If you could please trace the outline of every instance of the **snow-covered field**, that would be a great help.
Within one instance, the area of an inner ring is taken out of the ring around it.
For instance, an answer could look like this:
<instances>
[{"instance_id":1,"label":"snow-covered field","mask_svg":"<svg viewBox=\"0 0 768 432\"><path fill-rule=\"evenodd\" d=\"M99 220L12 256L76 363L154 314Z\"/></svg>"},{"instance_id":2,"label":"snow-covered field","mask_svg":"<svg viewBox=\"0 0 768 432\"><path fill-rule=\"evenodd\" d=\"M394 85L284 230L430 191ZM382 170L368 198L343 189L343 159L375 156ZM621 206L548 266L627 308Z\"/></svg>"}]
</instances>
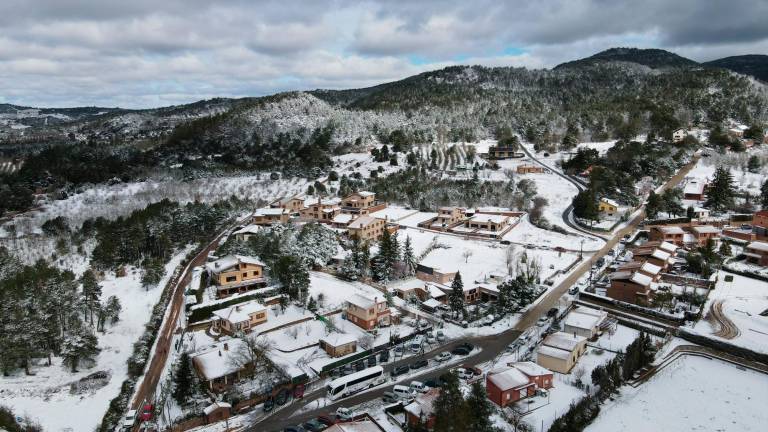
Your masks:
<instances>
[{"instance_id":1,"label":"snow-covered field","mask_svg":"<svg viewBox=\"0 0 768 432\"><path fill-rule=\"evenodd\" d=\"M174 256L165 267L166 273L157 288L146 290L141 286L141 272L136 269L130 269L127 276L118 278L111 274L101 283L103 299L115 294L120 300L122 307L119 322L113 326L107 326L106 334L97 333L101 352L92 368L81 367L78 373L72 373L62 365L60 358L53 358L53 366L44 366L44 359L37 362L41 365L33 368L34 376L25 376L22 371L10 377L0 377L0 405L10 406L17 415L26 416L38 422L49 432L67 431L76 432L93 430L101 419L109 403L118 393L121 385L127 375L127 360L132 353L132 346L143 332L152 310L162 292L162 288L188 251L184 250ZM96 371L104 371L110 374L109 382L104 387L81 394L70 394L70 384Z\"/></svg>"},{"instance_id":2,"label":"snow-covered field","mask_svg":"<svg viewBox=\"0 0 768 432\"><path fill-rule=\"evenodd\" d=\"M638 388L622 387L622 395L602 407L599 415L592 425L586 429L590 432L613 432L618 430L628 432L644 432L652 430L685 431L764 431L768 421L768 412L764 409L768 398L768 376L749 370L741 370L725 362L690 356L684 356L674 362Z\"/></svg>"},{"instance_id":3,"label":"snow-covered field","mask_svg":"<svg viewBox=\"0 0 768 432\"><path fill-rule=\"evenodd\" d=\"M768 282L761 281L737 275L720 270L716 287L711 293L705 306L705 315L714 301L723 300L723 313L739 328L740 334L729 342L760 352L768 353L768 317L758 315L768 309ZM694 326L694 330L711 337L717 338L710 333L718 330L704 318ZM733 282L725 282L725 275L733 276Z\"/></svg>"},{"instance_id":4,"label":"snow-covered field","mask_svg":"<svg viewBox=\"0 0 768 432\"><path fill-rule=\"evenodd\" d=\"M768 173L768 165L765 164L768 160L768 148L761 146L741 153L734 153L730 152L723 154L712 151L706 152L711 155L707 157L701 157L695 167L691 170L686 179L695 179L701 181L712 180L716 167L723 166L730 169L735 185L738 189L747 191L754 196L760 194L760 187L765 180ZM758 157L761 161L763 166L755 173L750 172L746 169L748 160L753 155Z\"/></svg>"}]
</instances>

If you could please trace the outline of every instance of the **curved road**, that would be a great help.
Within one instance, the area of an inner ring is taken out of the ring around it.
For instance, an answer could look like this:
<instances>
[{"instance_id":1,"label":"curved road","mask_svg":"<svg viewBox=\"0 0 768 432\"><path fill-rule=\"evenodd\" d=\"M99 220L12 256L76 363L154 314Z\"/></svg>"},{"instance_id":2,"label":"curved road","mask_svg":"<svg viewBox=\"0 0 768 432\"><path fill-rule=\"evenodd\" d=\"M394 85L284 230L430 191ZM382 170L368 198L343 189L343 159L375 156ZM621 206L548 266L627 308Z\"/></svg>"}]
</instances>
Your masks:
<instances>
[{"instance_id":1,"label":"curved road","mask_svg":"<svg viewBox=\"0 0 768 432\"><path fill-rule=\"evenodd\" d=\"M538 159L523 145L521 143L520 147L527 156L533 161L549 170L553 173L559 176L575 186L579 192L585 189L585 185L573 179L569 176L557 170ZM569 206L563 211L562 218L566 225L573 229L589 236L598 238L604 241L608 241L608 237L598 234L582 228L575 223L572 218L573 207L570 203Z\"/></svg>"}]
</instances>

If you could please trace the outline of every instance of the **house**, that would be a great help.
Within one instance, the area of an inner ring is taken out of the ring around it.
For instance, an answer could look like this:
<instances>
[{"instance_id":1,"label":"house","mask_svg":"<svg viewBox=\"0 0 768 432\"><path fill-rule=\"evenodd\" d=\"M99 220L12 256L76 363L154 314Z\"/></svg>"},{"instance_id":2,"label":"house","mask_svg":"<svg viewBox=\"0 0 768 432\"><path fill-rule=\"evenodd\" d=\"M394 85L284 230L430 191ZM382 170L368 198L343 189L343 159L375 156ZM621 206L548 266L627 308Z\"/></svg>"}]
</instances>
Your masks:
<instances>
[{"instance_id":1,"label":"house","mask_svg":"<svg viewBox=\"0 0 768 432\"><path fill-rule=\"evenodd\" d=\"M689 200L701 201L704 200L706 184L706 182L699 180L695 179L688 181L683 190L684 199Z\"/></svg>"},{"instance_id":2,"label":"house","mask_svg":"<svg viewBox=\"0 0 768 432\"><path fill-rule=\"evenodd\" d=\"M517 166L516 169L517 174L525 174L540 173L544 173L544 169L542 166L523 164Z\"/></svg>"},{"instance_id":3,"label":"house","mask_svg":"<svg viewBox=\"0 0 768 432\"><path fill-rule=\"evenodd\" d=\"M762 237L768 236L768 210L762 210L755 212L753 216L752 225L757 236Z\"/></svg>"},{"instance_id":4,"label":"house","mask_svg":"<svg viewBox=\"0 0 768 432\"><path fill-rule=\"evenodd\" d=\"M695 244L700 247L706 245L707 241L711 239L714 240L718 240L722 231L718 228L710 225L700 225L691 227L691 232L695 240Z\"/></svg>"},{"instance_id":5,"label":"house","mask_svg":"<svg viewBox=\"0 0 768 432\"><path fill-rule=\"evenodd\" d=\"M394 293L399 298L406 300L412 297L418 298L421 302L429 298L429 293L426 286L427 285L424 281L414 277L410 277L396 282L389 285L388 289Z\"/></svg>"},{"instance_id":6,"label":"house","mask_svg":"<svg viewBox=\"0 0 768 432\"><path fill-rule=\"evenodd\" d=\"M341 357L355 352L356 350L357 339L352 335L334 332L324 337L319 340L319 346L331 357Z\"/></svg>"},{"instance_id":7,"label":"house","mask_svg":"<svg viewBox=\"0 0 768 432\"><path fill-rule=\"evenodd\" d=\"M354 215L342 213L338 213L331 221L331 226L335 228L343 229L347 228L350 223L354 220Z\"/></svg>"},{"instance_id":8,"label":"house","mask_svg":"<svg viewBox=\"0 0 768 432\"><path fill-rule=\"evenodd\" d=\"M434 221L431 223L430 227L436 229L445 229L463 220L464 218L464 212L462 208L458 207L440 207L438 210L438 214Z\"/></svg>"},{"instance_id":9,"label":"house","mask_svg":"<svg viewBox=\"0 0 768 432\"><path fill-rule=\"evenodd\" d=\"M422 264L417 264L416 273L416 277L421 280L428 282L431 282L439 284L446 285L451 283L456 274L456 271L451 271Z\"/></svg>"},{"instance_id":10,"label":"house","mask_svg":"<svg viewBox=\"0 0 768 432\"><path fill-rule=\"evenodd\" d=\"M337 215L341 213L341 209L338 199L326 199L324 200L318 196L317 201L308 205L300 211L300 216L305 219L311 219L320 222L331 223Z\"/></svg>"},{"instance_id":11,"label":"house","mask_svg":"<svg viewBox=\"0 0 768 432\"><path fill-rule=\"evenodd\" d=\"M757 235L751 226L747 226L745 227L724 227L722 231L722 237L748 242L756 241Z\"/></svg>"},{"instance_id":12,"label":"house","mask_svg":"<svg viewBox=\"0 0 768 432\"><path fill-rule=\"evenodd\" d=\"M252 223L256 225L264 225L283 224L288 223L291 213L289 210L281 208L258 208L252 218Z\"/></svg>"},{"instance_id":13,"label":"house","mask_svg":"<svg viewBox=\"0 0 768 432\"><path fill-rule=\"evenodd\" d=\"M209 405L204 408L203 412L207 424L215 423L221 421L228 419L231 415L232 406L228 403L220 401L217 401Z\"/></svg>"},{"instance_id":14,"label":"house","mask_svg":"<svg viewBox=\"0 0 768 432\"><path fill-rule=\"evenodd\" d=\"M490 146L488 149L488 160L496 160L507 159L517 157L521 157L524 155L522 153L516 152L516 148L511 146L502 146L499 145L495 146Z\"/></svg>"},{"instance_id":15,"label":"house","mask_svg":"<svg viewBox=\"0 0 768 432\"><path fill-rule=\"evenodd\" d=\"M359 420L335 424L324 430L324 432L385 432L385 429L380 426L377 422L368 416L368 418Z\"/></svg>"},{"instance_id":16,"label":"house","mask_svg":"<svg viewBox=\"0 0 768 432\"><path fill-rule=\"evenodd\" d=\"M633 272L635 271L645 275L651 277L652 281L657 282L660 280L662 271L661 267L646 261L632 261L619 266L617 270L620 272L625 271Z\"/></svg>"},{"instance_id":17,"label":"house","mask_svg":"<svg viewBox=\"0 0 768 432\"><path fill-rule=\"evenodd\" d=\"M684 243L684 236L685 232L680 226L651 226L649 234L649 239L652 241L667 242L672 243L678 246L682 246Z\"/></svg>"},{"instance_id":18,"label":"house","mask_svg":"<svg viewBox=\"0 0 768 432\"><path fill-rule=\"evenodd\" d=\"M464 223L466 228L484 231L489 231L495 233L505 231L509 224L510 217L506 215L488 214L476 213Z\"/></svg>"},{"instance_id":19,"label":"house","mask_svg":"<svg viewBox=\"0 0 768 432\"><path fill-rule=\"evenodd\" d=\"M754 241L748 245L745 249L744 254L746 257L747 261L757 264L761 266L768 266L768 243L760 241Z\"/></svg>"},{"instance_id":20,"label":"house","mask_svg":"<svg viewBox=\"0 0 768 432\"><path fill-rule=\"evenodd\" d=\"M257 285L265 284L264 273L264 264L256 258L238 255L229 255L205 264L205 267L213 283L218 286L216 294L220 297L224 297L236 293L245 292Z\"/></svg>"},{"instance_id":21,"label":"house","mask_svg":"<svg viewBox=\"0 0 768 432\"><path fill-rule=\"evenodd\" d=\"M553 371L566 374L574 367L580 357L586 350L586 345L587 339L581 336L568 334L563 332L556 332L546 337L538 349L537 356L537 363L541 366Z\"/></svg>"},{"instance_id":22,"label":"house","mask_svg":"<svg viewBox=\"0 0 768 432\"><path fill-rule=\"evenodd\" d=\"M685 129L681 128L676 130L672 133L672 137L673 143L678 143L683 141L687 135L687 131Z\"/></svg>"},{"instance_id":23,"label":"house","mask_svg":"<svg viewBox=\"0 0 768 432\"><path fill-rule=\"evenodd\" d=\"M213 312L213 328L220 332L230 334L234 334L238 332L249 333L253 327L257 326L267 321L267 308L256 300L253 300L242 303L233 305Z\"/></svg>"},{"instance_id":24,"label":"house","mask_svg":"<svg viewBox=\"0 0 768 432\"><path fill-rule=\"evenodd\" d=\"M603 197L599 202L599 212L604 215L609 216L614 216L618 213L619 209L619 204L615 201L611 199Z\"/></svg>"},{"instance_id":25,"label":"house","mask_svg":"<svg viewBox=\"0 0 768 432\"><path fill-rule=\"evenodd\" d=\"M572 334L586 338L591 339L596 336L600 326L607 317L607 312L584 307L580 307L571 311L566 317L563 324L563 333Z\"/></svg>"},{"instance_id":26,"label":"house","mask_svg":"<svg viewBox=\"0 0 768 432\"><path fill-rule=\"evenodd\" d=\"M376 298L372 299L362 296L358 294L354 294L346 303L346 319L367 331L380 326L388 326L391 322L390 310L385 300Z\"/></svg>"},{"instance_id":27,"label":"house","mask_svg":"<svg viewBox=\"0 0 768 432\"><path fill-rule=\"evenodd\" d=\"M251 224L237 230L233 232L233 234L237 240L242 241L247 241L253 236L260 230L260 226Z\"/></svg>"},{"instance_id":28,"label":"house","mask_svg":"<svg viewBox=\"0 0 768 432\"><path fill-rule=\"evenodd\" d=\"M350 237L368 241L377 240L383 235L384 230L386 227L386 220L377 218L367 215L363 215L351 222L348 226L348 233Z\"/></svg>"},{"instance_id":29,"label":"house","mask_svg":"<svg viewBox=\"0 0 768 432\"><path fill-rule=\"evenodd\" d=\"M421 423L425 425L428 431L433 429L436 418L434 414L434 402L440 395L440 388L431 388L426 393L418 395L414 400L414 401L404 407L404 410L406 414L406 423L411 429Z\"/></svg>"},{"instance_id":30,"label":"house","mask_svg":"<svg viewBox=\"0 0 768 432\"><path fill-rule=\"evenodd\" d=\"M508 367L490 371L486 377L486 391L489 399L500 407L504 407L508 405L535 394L536 389L540 388L545 389L550 389L553 385L553 373L550 371L532 362L518 362L516 363L509 363Z\"/></svg>"},{"instance_id":31,"label":"house","mask_svg":"<svg viewBox=\"0 0 768 432\"><path fill-rule=\"evenodd\" d=\"M386 203L376 201L374 192L364 191L358 191L360 192L355 192L343 198L341 202L341 210L345 213L364 215L386 208Z\"/></svg>"},{"instance_id":32,"label":"house","mask_svg":"<svg viewBox=\"0 0 768 432\"><path fill-rule=\"evenodd\" d=\"M742 138L744 133L748 128L747 126L743 125L738 125L728 129L727 134L732 138Z\"/></svg>"},{"instance_id":33,"label":"house","mask_svg":"<svg viewBox=\"0 0 768 432\"><path fill-rule=\"evenodd\" d=\"M671 253L666 251L659 247L647 247L644 245L632 250L632 256L634 261L647 261L662 268L662 271L666 271L675 261L674 255Z\"/></svg>"},{"instance_id":34,"label":"house","mask_svg":"<svg viewBox=\"0 0 768 432\"><path fill-rule=\"evenodd\" d=\"M300 198L296 196L281 198L270 203L270 208L280 208L288 210L292 214L298 214L305 206L304 199Z\"/></svg>"},{"instance_id":35,"label":"house","mask_svg":"<svg viewBox=\"0 0 768 432\"><path fill-rule=\"evenodd\" d=\"M481 290L480 286L474 285L468 283L463 285L464 302L467 304L472 304L476 303L481 300ZM447 297L452 291L450 284L452 281L452 277L451 280L444 284L442 283L437 283L432 286L436 287L444 293L447 300ZM457 272L453 272L454 277ZM417 275L418 278L418 272Z\"/></svg>"},{"instance_id":36,"label":"house","mask_svg":"<svg viewBox=\"0 0 768 432\"><path fill-rule=\"evenodd\" d=\"M253 365L242 362L240 352L245 349L245 341L236 338L215 343L209 348L201 352L192 355L191 358L193 366L199 376L209 389L214 392L222 392L242 378Z\"/></svg>"},{"instance_id":37,"label":"house","mask_svg":"<svg viewBox=\"0 0 768 432\"><path fill-rule=\"evenodd\" d=\"M692 217L696 219L705 219L710 217L710 210L708 209L703 208L699 207L694 207Z\"/></svg>"},{"instance_id":38,"label":"house","mask_svg":"<svg viewBox=\"0 0 768 432\"><path fill-rule=\"evenodd\" d=\"M610 284L606 292L608 297L627 303L646 305L650 303L651 289L653 282L651 277L636 271L635 272L627 271L619 271L613 273L609 276L610 280Z\"/></svg>"}]
</instances>

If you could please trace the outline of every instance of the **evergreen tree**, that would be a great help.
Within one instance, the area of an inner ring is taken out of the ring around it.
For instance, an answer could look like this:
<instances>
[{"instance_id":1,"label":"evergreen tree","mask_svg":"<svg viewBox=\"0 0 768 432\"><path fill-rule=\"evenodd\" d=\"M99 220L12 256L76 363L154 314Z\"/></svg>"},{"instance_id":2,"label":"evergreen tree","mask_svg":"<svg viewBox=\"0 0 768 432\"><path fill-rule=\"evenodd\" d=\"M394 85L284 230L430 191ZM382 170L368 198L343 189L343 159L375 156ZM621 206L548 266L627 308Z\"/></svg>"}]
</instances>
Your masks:
<instances>
[{"instance_id":1,"label":"evergreen tree","mask_svg":"<svg viewBox=\"0 0 768 432\"><path fill-rule=\"evenodd\" d=\"M416 259L412 246L410 236L406 236L406 239L403 246L402 257L403 262L406 276L411 276L415 274L417 264Z\"/></svg>"},{"instance_id":2,"label":"evergreen tree","mask_svg":"<svg viewBox=\"0 0 768 432\"><path fill-rule=\"evenodd\" d=\"M752 173L756 173L759 172L760 168L761 165L760 160L756 155L752 155L748 160L747 167L748 171Z\"/></svg>"},{"instance_id":3,"label":"evergreen tree","mask_svg":"<svg viewBox=\"0 0 768 432\"><path fill-rule=\"evenodd\" d=\"M682 193L681 189L674 188L668 189L663 192L662 197L664 210L673 217L676 217L684 211L681 202L682 197Z\"/></svg>"},{"instance_id":4,"label":"evergreen tree","mask_svg":"<svg viewBox=\"0 0 768 432\"><path fill-rule=\"evenodd\" d=\"M580 191L573 200L573 211L576 216L583 219L595 221L599 219L599 208L594 190L590 187L583 191Z\"/></svg>"},{"instance_id":5,"label":"evergreen tree","mask_svg":"<svg viewBox=\"0 0 768 432\"><path fill-rule=\"evenodd\" d=\"M180 406L186 405L190 398L194 393L194 388L195 378L191 366L191 360L187 352L183 352L180 357L174 375L174 387L172 395L173 397Z\"/></svg>"},{"instance_id":6,"label":"evergreen tree","mask_svg":"<svg viewBox=\"0 0 768 432\"><path fill-rule=\"evenodd\" d=\"M312 296L310 296L307 304L307 308L309 311L316 312L317 310L317 304L315 300Z\"/></svg>"},{"instance_id":7,"label":"evergreen tree","mask_svg":"<svg viewBox=\"0 0 768 432\"><path fill-rule=\"evenodd\" d=\"M433 401L433 408L435 417L434 432L465 432L470 431L469 422L466 404L460 388L458 376L455 372L450 372L442 377L445 381L439 396Z\"/></svg>"},{"instance_id":8,"label":"evergreen tree","mask_svg":"<svg viewBox=\"0 0 768 432\"><path fill-rule=\"evenodd\" d=\"M686 211L686 217L690 219L692 219L693 218L695 214L695 210L693 206L689 206Z\"/></svg>"},{"instance_id":9,"label":"evergreen tree","mask_svg":"<svg viewBox=\"0 0 768 432\"><path fill-rule=\"evenodd\" d=\"M760 196L761 204L763 209L768 209L768 180L766 180L762 183L761 188L761 192Z\"/></svg>"},{"instance_id":10,"label":"evergreen tree","mask_svg":"<svg viewBox=\"0 0 768 432\"><path fill-rule=\"evenodd\" d=\"M722 240L719 250L719 254L724 258L730 257L732 254L730 243L728 240Z\"/></svg>"},{"instance_id":11,"label":"evergreen tree","mask_svg":"<svg viewBox=\"0 0 768 432\"><path fill-rule=\"evenodd\" d=\"M282 255L276 262L272 268L271 274L280 282L282 293L286 295L292 300L296 300L303 301L309 286L309 274L306 268L299 258L289 255Z\"/></svg>"},{"instance_id":12,"label":"evergreen tree","mask_svg":"<svg viewBox=\"0 0 768 432\"><path fill-rule=\"evenodd\" d=\"M490 401L487 397L486 391L483 385L479 382L475 382L472 386L470 394L466 401L468 420L468 430L475 432L493 432L497 431L492 422L491 417L494 411Z\"/></svg>"},{"instance_id":13,"label":"evergreen tree","mask_svg":"<svg viewBox=\"0 0 768 432\"><path fill-rule=\"evenodd\" d=\"M732 207L735 191L734 189L732 176L729 170L723 167L718 167L715 171L714 177L707 195L707 200L705 205L719 211L726 210Z\"/></svg>"},{"instance_id":14,"label":"evergreen tree","mask_svg":"<svg viewBox=\"0 0 768 432\"><path fill-rule=\"evenodd\" d=\"M165 271L162 262L158 259L153 259L149 258L143 261L143 272L141 280L142 286L147 290L157 285L161 281Z\"/></svg>"},{"instance_id":15,"label":"evergreen tree","mask_svg":"<svg viewBox=\"0 0 768 432\"><path fill-rule=\"evenodd\" d=\"M105 308L107 314L107 318L113 325L119 321L119 317L122 307L119 300L117 296L111 295L107 300Z\"/></svg>"},{"instance_id":16,"label":"evergreen tree","mask_svg":"<svg viewBox=\"0 0 768 432\"><path fill-rule=\"evenodd\" d=\"M645 208L645 212L648 219L655 219L662 207L662 199L652 190L649 194Z\"/></svg>"},{"instance_id":17,"label":"evergreen tree","mask_svg":"<svg viewBox=\"0 0 768 432\"><path fill-rule=\"evenodd\" d=\"M94 272L90 269L87 269L83 274L80 280L82 287L82 299L84 307L88 313L90 323L93 324L93 316L96 309L100 305L101 288L96 279Z\"/></svg>"},{"instance_id":18,"label":"evergreen tree","mask_svg":"<svg viewBox=\"0 0 768 432\"><path fill-rule=\"evenodd\" d=\"M98 346L98 341L91 329L81 325L74 328L66 334L62 343L61 356L63 359L63 364L70 367L72 372L77 372L78 365L84 360L91 360L101 352Z\"/></svg>"},{"instance_id":19,"label":"evergreen tree","mask_svg":"<svg viewBox=\"0 0 768 432\"><path fill-rule=\"evenodd\" d=\"M451 287L451 291L448 297L449 305L455 315L461 312L466 319L467 312L465 306L465 299L463 289L463 283L461 277L460 272L457 272L453 280Z\"/></svg>"}]
</instances>

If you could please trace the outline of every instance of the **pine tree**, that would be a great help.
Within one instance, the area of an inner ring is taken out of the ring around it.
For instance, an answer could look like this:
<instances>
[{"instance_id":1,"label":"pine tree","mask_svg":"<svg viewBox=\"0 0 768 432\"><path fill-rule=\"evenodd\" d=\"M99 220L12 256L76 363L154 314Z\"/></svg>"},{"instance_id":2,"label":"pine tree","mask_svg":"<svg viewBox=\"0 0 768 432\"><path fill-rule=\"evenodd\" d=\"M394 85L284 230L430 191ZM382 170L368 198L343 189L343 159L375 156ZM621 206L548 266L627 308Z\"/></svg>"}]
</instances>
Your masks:
<instances>
[{"instance_id":1,"label":"pine tree","mask_svg":"<svg viewBox=\"0 0 768 432\"><path fill-rule=\"evenodd\" d=\"M174 376L174 387L172 395L173 397L180 406L185 406L189 399L194 393L194 384L195 380L192 372L191 363L188 353L184 352L180 357Z\"/></svg>"},{"instance_id":2,"label":"pine tree","mask_svg":"<svg viewBox=\"0 0 768 432\"><path fill-rule=\"evenodd\" d=\"M443 377L445 381L440 393L433 403L434 414L435 416L434 432L463 432L470 431L466 404L461 391L457 374L454 372L450 372Z\"/></svg>"},{"instance_id":3,"label":"pine tree","mask_svg":"<svg viewBox=\"0 0 768 432\"><path fill-rule=\"evenodd\" d=\"M645 208L645 212L648 219L655 219L661 209L662 205L662 201L660 197L652 190L651 190L648 196L647 202Z\"/></svg>"},{"instance_id":4,"label":"pine tree","mask_svg":"<svg viewBox=\"0 0 768 432\"><path fill-rule=\"evenodd\" d=\"M689 206L686 211L686 217L690 219L692 219L693 218L695 214L695 210L693 206Z\"/></svg>"},{"instance_id":5,"label":"pine tree","mask_svg":"<svg viewBox=\"0 0 768 432\"><path fill-rule=\"evenodd\" d=\"M453 280L451 287L451 291L448 298L450 307L456 315L457 315L460 311L465 318L467 314L464 302L465 300L463 289L463 283L461 277L460 272L457 272Z\"/></svg>"},{"instance_id":6,"label":"pine tree","mask_svg":"<svg viewBox=\"0 0 768 432\"><path fill-rule=\"evenodd\" d=\"M756 173L759 172L761 163L759 159L756 155L752 155L748 160L747 167L748 171L752 173Z\"/></svg>"},{"instance_id":7,"label":"pine tree","mask_svg":"<svg viewBox=\"0 0 768 432\"><path fill-rule=\"evenodd\" d=\"M764 209L768 209L768 180L766 180L762 183L761 188L761 193L760 193L762 208Z\"/></svg>"},{"instance_id":8,"label":"pine tree","mask_svg":"<svg viewBox=\"0 0 768 432\"><path fill-rule=\"evenodd\" d=\"M117 296L111 295L107 300L106 304L107 318L113 325L119 321L119 318L122 307L119 300Z\"/></svg>"},{"instance_id":9,"label":"pine tree","mask_svg":"<svg viewBox=\"0 0 768 432\"><path fill-rule=\"evenodd\" d=\"M406 239L403 246L403 253L402 251L403 262L405 269L405 275L410 276L414 275L417 265L416 259L414 253L411 242L410 236L406 236Z\"/></svg>"},{"instance_id":10,"label":"pine tree","mask_svg":"<svg viewBox=\"0 0 768 432\"><path fill-rule=\"evenodd\" d=\"M83 274L80 280L82 287L82 298L83 304L88 313L89 320L90 324L93 324L93 317L95 310L99 304L101 293L101 288L96 279L94 272L90 269L87 269Z\"/></svg>"},{"instance_id":11,"label":"pine tree","mask_svg":"<svg viewBox=\"0 0 768 432\"><path fill-rule=\"evenodd\" d=\"M479 382L475 382L472 386L470 394L466 401L467 412L468 416L468 430L475 432L493 432L497 431L492 422L491 417L493 413L493 408L488 398L484 386Z\"/></svg>"},{"instance_id":12,"label":"pine tree","mask_svg":"<svg viewBox=\"0 0 768 432\"><path fill-rule=\"evenodd\" d=\"M307 305L307 310L314 312L317 311L317 305L315 299L311 296L310 295Z\"/></svg>"},{"instance_id":13,"label":"pine tree","mask_svg":"<svg viewBox=\"0 0 768 432\"><path fill-rule=\"evenodd\" d=\"M61 355L64 365L71 367L72 372L77 372L78 365L84 360L91 360L101 352L98 346L98 340L90 328L81 325L74 328L65 336L62 344Z\"/></svg>"},{"instance_id":14,"label":"pine tree","mask_svg":"<svg viewBox=\"0 0 768 432\"><path fill-rule=\"evenodd\" d=\"M707 195L707 200L705 205L716 210L726 210L732 207L735 193L732 176L729 170L723 167L718 167L715 171L714 177Z\"/></svg>"},{"instance_id":15,"label":"pine tree","mask_svg":"<svg viewBox=\"0 0 768 432\"><path fill-rule=\"evenodd\" d=\"M730 243L728 240L723 240L721 243L719 250L719 254L724 258L730 257L732 254Z\"/></svg>"}]
</instances>

